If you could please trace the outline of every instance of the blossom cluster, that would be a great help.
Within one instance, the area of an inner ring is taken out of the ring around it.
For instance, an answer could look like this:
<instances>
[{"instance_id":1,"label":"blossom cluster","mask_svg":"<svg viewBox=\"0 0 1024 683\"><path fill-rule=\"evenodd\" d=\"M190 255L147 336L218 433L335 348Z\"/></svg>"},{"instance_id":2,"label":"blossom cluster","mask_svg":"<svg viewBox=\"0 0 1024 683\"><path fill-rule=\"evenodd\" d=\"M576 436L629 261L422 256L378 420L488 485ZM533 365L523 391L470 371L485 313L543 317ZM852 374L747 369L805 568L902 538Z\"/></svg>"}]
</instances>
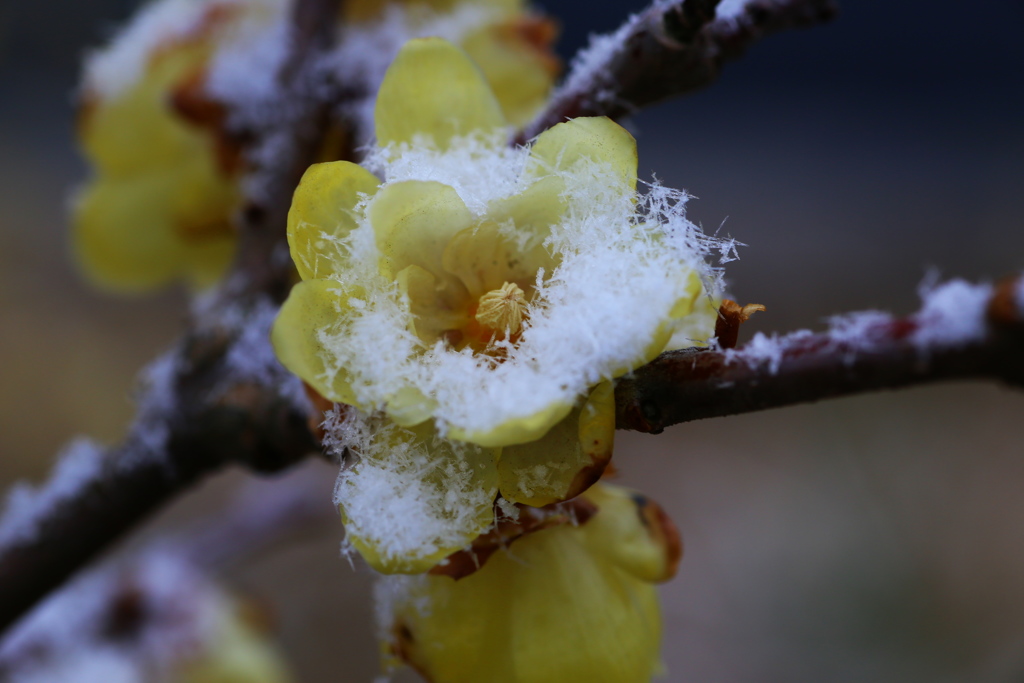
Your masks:
<instances>
[{"instance_id":1,"label":"blossom cluster","mask_svg":"<svg viewBox=\"0 0 1024 683\"><path fill-rule=\"evenodd\" d=\"M281 364L305 382L317 405L328 406L321 425L324 446L342 462L335 493L349 548L384 575L379 592L381 637L389 662L405 662L434 682L648 681L659 669L660 622L654 584L672 577L681 554L679 535L660 507L638 494L601 482L613 455L616 380L667 350L706 343L714 328L719 273L706 262L717 245L685 218L685 194L638 180L637 147L631 134L607 117L578 118L558 124L525 145L510 145L511 133L541 105L557 69L547 50L555 32L550 22L525 13L517 0L434 0L393 4L364 0L343 5L339 46L324 63L362 83L375 96L346 110L372 141L361 164L339 159L326 147L295 189L286 229L297 281L274 323L271 340ZM225 86L253 54L253 42L283 23L284 0L160 0L107 52L94 56L87 72L81 135L98 175L79 195L75 236L79 258L97 281L120 288L146 289L180 277L202 285L222 275L236 248L231 217L241 200L249 160L233 131L232 104L242 96Z\"/></svg>"}]
</instances>

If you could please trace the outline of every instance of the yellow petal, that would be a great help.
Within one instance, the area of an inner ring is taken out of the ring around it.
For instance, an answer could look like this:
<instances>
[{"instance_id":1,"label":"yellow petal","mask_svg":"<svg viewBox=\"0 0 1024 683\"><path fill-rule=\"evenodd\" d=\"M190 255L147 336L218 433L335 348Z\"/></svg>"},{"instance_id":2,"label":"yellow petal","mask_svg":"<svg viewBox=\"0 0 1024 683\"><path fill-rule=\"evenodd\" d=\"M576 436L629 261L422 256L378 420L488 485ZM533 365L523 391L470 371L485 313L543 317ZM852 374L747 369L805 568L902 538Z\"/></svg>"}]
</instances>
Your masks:
<instances>
[{"instance_id":1,"label":"yellow petal","mask_svg":"<svg viewBox=\"0 0 1024 683\"><path fill-rule=\"evenodd\" d=\"M138 82L111 100L99 100L86 92L81 118L80 137L85 152L101 173L131 175L149 169L174 166L196 154L211 155L209 134L186 124L178 118L169 105L171 91L204 63L210 52L209 46L196 43L189 45L178 43L150 61Z\"/></svg>"},{"instance_id":2,"label":"yellow petal","mask_svg":"<svg viewBox=\"0 0 1024 683\"><path fill-rule=\"evenodd\" d=\"M324 278L345 272L347 257L340 241L356 228L358 218L353 211L364 195L371 195L376 192L379 181L373 174L358 165L345 161L312 164L305 172L294 194L288 217L287 235L292 257L302 279Z\"/></svg>"},{"instance_id":3,"label":"yellow petal","mask_svg":"<svg viewBox=\"0 0 1024 683\"><path fill-rule=\"evenodd\" d=\"M149 174L130 180L112 181L99 179L90 184L79 197L76 205L73 236L76 255L87 276L98 285L124 291L144 291L167 283L178 273L183 256L183 245L176 235L173 217L168 202L168 194L173 182L172 176Z\"/></svg>"},{"instance_id":4,"label":"yellow petal","mask_svg":"<svg viewBox=\"0 0 1024 683\"><path fill-rule=\"evenodd\" d=\"M375 122L378 144L382 146L401 143L411 143L417 135L425 135L440 149L446 149L452 138L471 134L479 131L489 135L498 132L506 125L499 105L482 74L465 53L450 43L438 38L426 38L408 41L387 71L379 92L375 109Z\"/></svg>"},{"instance_id":5,"label":"yellow petal","mask_svg":"<svg viewBox=\"0 0 1024 683\"><path fill-rule=\"evenodd\" d=\"M549 19L525 15L519 11L502 22L489 24L471 32L462 39L461 45L482 71L496 96L507 119L515 126L522 126L529 122L543 103L562 66L550 48L558 32L555 23Z\"/></svg>"},{"instance_id":6,"label":"yellow petal","mask_svg":"<svg viewBox=\"0 0 1024 683\"><path fill-rule=\"evenodd\" d=\"M584 406L573 411L539 440L521 445L504 447L499 457L498 466L499 485L502 496L508 500L537 507L573 498L586 490L599 479L612 455L615 425L615 410L612 383L607 381L594 388Z\"/></svg>"},{"instance_id":7,"label":"yellow petal","mask_svg":"<svg viewBox=\"0 0 1024 683\"><path fill-rule=\"evenodd\" d=\"M559 124L540 134L531 147L530 161L525 172L528 177L540 177L548 174L553 170L567 170L582 159L608 165L617 178L632 190L636 189L638 160L635 140L631 134L616 123L605 117L582 117Z\"/></svg>"},{"instance_id":8,"label":"yellow petal","mask_svg":"<svg viewBox=\"0 0 1024 683\"><path fill-rule=\"evenodd\" d=\"M542 530L517 540L507 552L499 549L482 569L457 581L444 576L428 576L404 586L407 592L394 598L389 631L391 651L435 683L648 683L659 668L660 618L654 586L591 551L591 525L602 516L621 514L623 509L601 509L594 518L580 527L560 526ZM619 538L602 535L604 543L617 543ZM635 508L626 512L636 519Z\"/></svg>"},{"instance_id":9,"label":"yellow petal","mask_svg":"<svg viewBox=\"0 0 1024 683\"><path fill-rule=\"evenodd\" d=\"M226 604L216 605L217 611L208 608L204 613L204 630L203 641L194 643L198 647L184 648L180 654L184 659L174 668L174 675L169 679L180 683L291 683L295 680L289 671L284 659L261 624L253 625L245 619L248 605L225 601Z\"/></svg>"},{"instance_id":10,"label":"yellow petal","mask_svg":"<svg viewBox=\"0 0 1024 683\"><path fill-rule=\"evenodd\" d=\"M395 423L404 427L410 427L418 425L431 418L438 403L415 387L405 386L388 399L385 410L389 418Z\"/></svg>"},{"instance_id":11,"label":"yellow petal","mask_svg":"<svg viewBox=\"0 0 1024 683\"><path fill-rule=\"evenodd\" d=\"M644 496L624 488L602 484L592 488L584 495L588 500L596 504L601 512L585 524L587 546L594 555L603 557L638 578L650 582L661 582L673 577L682 552L681 541L675 527L657 504Z\"/></svg>"},{"instance_id":12,"label":"yellow petal","mask_svg":"<svg viewBox=\"0 0 1024 683\"><path fill-rule=\"evenodd\" d=\"M459 298L452 299L446 296L447 292L439 289L434 275L417 265L410 265L398 272L395 278L400 293L407 301L412 317L410 324L413 332L427 345L431 345L439 339L444 332L461 328L468 323L469 317L463 300Z\"/></svg>"},{"instance_id":13,"label":"yellow petal","mask_svg":"<svg viewBox=\"0 0 1024 683\"><path fill-rule=\"evenodd\" d=\"M358 456L341 474L336 491L347 539L373 568L384 573L423 573L447 556L467 546L494 521L493 505L497 492L494 452L489 449L459 446L438 438L431 423L409 428L399 428L375 419L370 426L373 431L369 442L360 444Z\"/></svg>"},{"instance_id":14,"label":"yellow petal","mask_svg":"<svg viewBox=\"0 0 1024 683\"><path fill-rule=\"evenodd\" d=\"M467 442L486 447L497 447L528 443L540 439L555 425L568 415L573 407L571 403L559 404L551 405L540 411L528 416L510 419L493 429L485 431L479 430L470 430L456 426L451 426L448 431L449 437L455 440Z\"/></svg>"},{"instance_id":15,"label":"yellow petal","mask_svg":"<svg viewBox=\"0 0 1024 683\"><path fill-rule=\"evenodd\" d=\"M551 232L551 228L563 220L568 206L563 196L565 185L561 178L554 176L546 176L534 182L523 191L509 197L492 202L488 207L487 217L498 225L513 224L518 239L526 238L518 251L517 268L531 275L527 278L532 285L538 271L543 267L546 279L562 261L559 256L550 252L543 244Z\"/></svg>"},{"instance_id":16,"label":"yellow petal","mask_svg":"<svg viewBox=\"0 0 1024 683\"><path fill-rule=\"evenodd\" d=\"M494 222L488 222L464 229L452 237L444 251L442 261L444 269L449 273L458 277L473 300L479 299L484 293L499 289L506 283L515 283L525 290L530 291L534 285L537 269L529 258L519 252L515 245L504 238Z\"/></svg>"},{"instance_id":17,"label":"yellow petal","mask_svg":"<svg viewBox=\"0 0 1024 683\"><path fill-rule=\"evenodd\" d=\"M692 273L688 281L689 285L687 293L683 299L692 294L690 306L683 311L681 315L676 315L678 323L672 339L666 348L667 350L699 346L706 346L708 340L714 336L720 302L720 298L714 298L708 295L696 273Z\"/></svg>"},{"instance_id":18,"label":"yellow petal","mask_svg":"<svg viewBox=\"0 0 1024 683\"><path fill-rule=\"evenodd\" d=\"M233 234L204 240L196 243L189 242L184 245L185 254L182 265L183 277L191 288L198 290L204 289L213 285L224 276L235 255L237 244L237 240Z\"/></svg>"},{"instance_id":19,"label":"yellow petal","mask_svg":"<svg viewBox=\"0 0 1024 683\"><path fill-rule=\"evenodd\" d=\"M455 190L450 186L431 181L403 181L386 186L379 191L368 207L368 213L375 233L377 245L382 254L381 272L390 279L394 279L398 272L410 265L416 265L433 274L441 286L454 279L443 269L443 252L454 235L472 224L473 216Z\"/></svg>"},{"instance_id":20,"label":"yellow petal","mask_svg":"<svg viewBox=\"0 0 1024 683\"><path fill-rule=\"evenodd\" d=\"M324 348L321 342L321 335L330 332L337 324L343 313L348 307L347 301L351 294L342 294L338 284L328 280L307 280L296 285L283 305L272 329L271 340L278 358L283 365L310 385L326 398L337 403L355 404L355 400L346 371L329 363L331 356Z\"/></svg>"}]
</instances>

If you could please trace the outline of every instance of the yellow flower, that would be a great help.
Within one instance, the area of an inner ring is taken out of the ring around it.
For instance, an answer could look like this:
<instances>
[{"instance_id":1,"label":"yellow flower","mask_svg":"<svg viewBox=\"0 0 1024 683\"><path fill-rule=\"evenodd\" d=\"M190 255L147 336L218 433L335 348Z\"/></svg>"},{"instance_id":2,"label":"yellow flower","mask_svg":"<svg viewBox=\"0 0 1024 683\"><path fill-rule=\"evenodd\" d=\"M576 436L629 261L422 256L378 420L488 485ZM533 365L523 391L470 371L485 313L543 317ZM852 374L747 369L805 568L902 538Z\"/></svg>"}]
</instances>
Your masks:
<instances>
[{"instance_id":1,"label":"yellow flower","mask_svg":"<svg viewBox=\"0 0 1024 683\"><path fill-rule=\"evenodd\" d=\"M456 581L446 576L384 577L377 591L385 651L413 668L434 683L646 683L659 671L660 619L654 583L672 578L682 550L677 532L657 505L625 489L599 483L581 497L598 511L580 526L564 525L538 530L495 552L478 571Z\"/></svg>"},{"instance_id":2,"label":"yellow flower","mask_svg":"<svg viewBox=\"0 0 1024 683\"><path fill-rule=\"evenodd\" d=\"M202 647L177 663L175 681L182 683L290 683L294 680L277 649L271 642L259 623L248 618L244 603L232 601L221 606L221 611L208 616L213 620L207 625L207 640Z\"/></svg>"},{"instance_id":3,"label":"yellow flower","mask_svg":"<svg viewBox=\"0 0 1024 683\"><path fill-rule=\"evenodd\" d=\"M505 115L512 124L519 126L526 124L540 108L562 66L551 48L558 32L554 21L526 9L523 0L400 0L389 2L382 0L349 0L342 5L343 21L352 33L372 31L374 24L383 22L382 33L406 38L442 35L464 49L479 67L494 93ZM387 37L381 36L376 45L387 42ZM396 22L389 14L399 15Z\"/></svg>"},{"instance_id":4,"label":"yellow flower","mask_svg":"<svg viewBox=\"0 0 1024 683\"><path fill-rule=\"evenodd\" d=\"M505 147L505 119L479 70L458 48L435 38L408 43L390 69L380 91L375 116L379 150L374 160L387 178L383 184L369 171L348 161L314 165L306 173L295 194L287 226L292 255L303 281L294 288L275 326L272 338L281 361L328 399L370 411L381 409L399 426L416 426L433 417L444 436L494 449L535 442L561 421L594 385L638 367L665 349L676 327L685 320L701 290L705 244L665 192L636 193L636 146L628 132L606 118L578 118L543 133L528 150Z\"/></svg>"},{"instance_id":5,"label":"yellow flower","mask_svg":"<svg viewBox=\"0 0 1024 683\"><path fill-rule=\"evenodd\" d=\"M86 274L99 285L125 291L145 291L181 277L196 287L210 285L225 271L233 255L236 242L229 216L239 201L237 178L240 167L239 153L226 138L213 132L223 114L212 102L204 102L200 94L205 68L226 30L238 20L243 6L238 2L202 3L171 0L150 6L107 51L93 56L87 66L79 128L81 143L96 173L76 199L73 236L76 254ZM196 114L215 120L188 120L185 114Z\"/></svg>"},{"instance_id":6,"label":"yellow flower","mask_svg":"<svg viewBox=\"0 0 1024 683\"><path fill-rule=\"evenodd\" d=\"M327 442L348 451L348 462L339 475L334 497L346 529L346 541L376 570L385 573L421 573L429 570L448 556L468 546L494 523L496 498L538 507L573 498L591 486L601 475L611 457L614 435L614 398L610 381L598 384L584 401L536 443L500 448L486 448L441 438L430 423L403 428L382 416L368 416L352 408L344 408L340 420L327 422Z\"/></svg>"}]
</instances>

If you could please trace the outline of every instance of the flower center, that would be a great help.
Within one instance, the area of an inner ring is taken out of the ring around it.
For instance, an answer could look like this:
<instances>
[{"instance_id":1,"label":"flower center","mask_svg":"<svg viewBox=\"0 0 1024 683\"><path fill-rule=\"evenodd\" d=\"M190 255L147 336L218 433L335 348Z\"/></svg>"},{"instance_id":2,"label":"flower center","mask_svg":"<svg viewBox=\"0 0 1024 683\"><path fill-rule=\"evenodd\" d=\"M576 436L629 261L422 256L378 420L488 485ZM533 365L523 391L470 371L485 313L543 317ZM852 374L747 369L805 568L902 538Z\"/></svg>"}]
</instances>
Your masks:
<instances>
[{"instance_id":1,"label":"flower center","mask_svg":"<svg viewBox=\"0 0 1024 683\"><path fill-rule=\"evenodd\" d=\"M500 288L487 292L480 297L475 317L476 321L483 326L498 331L505 331L509 336L517 334L521 331L525 308L525 293L519 286L514 283L505 282Z\"/></svg>"}]
</instances>

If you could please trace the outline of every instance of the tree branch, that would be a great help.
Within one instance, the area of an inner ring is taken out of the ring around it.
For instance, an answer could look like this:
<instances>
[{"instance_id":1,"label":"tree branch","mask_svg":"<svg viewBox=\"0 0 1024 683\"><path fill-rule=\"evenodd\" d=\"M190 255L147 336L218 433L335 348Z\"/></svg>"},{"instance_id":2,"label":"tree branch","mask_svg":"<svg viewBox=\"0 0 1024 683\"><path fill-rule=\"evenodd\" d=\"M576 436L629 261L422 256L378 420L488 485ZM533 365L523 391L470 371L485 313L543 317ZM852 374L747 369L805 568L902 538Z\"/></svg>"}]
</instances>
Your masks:
<instances>
[{"instance_id":1,"label":"tree branch","mask_svg":"<svg viewBox=\"0 0 1024 683\"><path fill-rule=\"evenodd\" d=\"M771 34L784 30L809 27L832 19L838 10L835 0L748 0L731 16L715 17L720 0L687 0L666 5L658 3L631 19L615 33L595 38L587 49L578 56L562 87L558 89L543 112L517 136L517 142L523 143L556 124L570 118L601 115L618 118L634 113L638 108L707 86L716 79L724 63L739 58L750 45Z\"/></svg>"},{"instance_id":2,"label":"tree branch","mask_svg":"<svg viewBox=\"0 0 1024 683\"><path fill-rule=\"evenodd\" d=\"M657 434L670 425L705 418L738 414L853 394L956 379L997 380L1024 390L1024 276L1007 279L994 288L953 281L927 294L921 311L902 319L874 311L836 318L825 333L796 332L773 340L760 335L744 348L734 350L690 349L666 353L623 380L616 387L617 427Z\"/></svg>"},{"instance_id":3,"label":"tree branch","mask_svg":"<svg viewBox=\"0 0 1024 683\"><path fill-rule=\"evenodd\" d=\"M271 472L285 468L319 449L307 426L308 409L300 383L278 364L268 343L269 325L290 284L291 270L285 239L286 218L292 192L320 146L326 122L328 94L315 95L316 61L331 46L340 0L297 0L292 18L290 50L277 75L282 89L272 124L261 129L234 131L249 152L249 180L258 179L239 218L240 252L224 285L195 312L187 335L155 366L149 390L129 438L106 455L98 469L31 519L31 533L10 533L0 545L0 631L4 630L40 600L149 515L201 479L230 463L240 463L256 471ZM259 154L263 145L272 145L275 155ZM48 495L44 486L37 495Z\"/></svg>"}]
</instances>

